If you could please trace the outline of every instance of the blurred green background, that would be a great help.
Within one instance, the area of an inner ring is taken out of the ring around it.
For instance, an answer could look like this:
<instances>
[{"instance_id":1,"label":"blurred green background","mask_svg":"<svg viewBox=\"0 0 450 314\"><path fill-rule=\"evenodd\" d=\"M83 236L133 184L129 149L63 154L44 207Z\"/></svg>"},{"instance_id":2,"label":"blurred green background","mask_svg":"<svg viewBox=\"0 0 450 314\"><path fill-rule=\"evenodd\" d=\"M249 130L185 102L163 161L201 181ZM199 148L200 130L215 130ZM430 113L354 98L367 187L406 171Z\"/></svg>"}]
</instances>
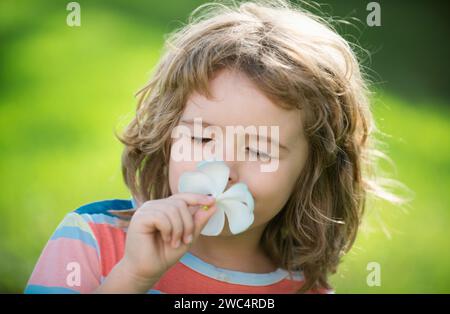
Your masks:
<instances>
[{"instance_id":1,"label":"blurred green background","mask_svg":"<svg viewBox=\"0 0 450 314\"><path fill-rule=\"evenodd\" d=\"M160 54L165 34L184 23L189 12L203 1L136 1L100 0L81 1L81 27L66 26L66 1L20 1L5 0L0 2L0 281L0 292L21 292L45 243L65 214L81 205L95 200L131 197L122 182L120 170L121 146L112 133L122 128L132 115L135 105L134 93L146 82ZM449 55L447 9L444 1L381 1L382 27L365 26L367 1L324 1L323 8L329 15L362 20L356 27L338 28L347 38L356 39L371 52L371 59L365 61L375 82L373 89L377 91L373 107L380 129L389 135L385 138L387 151L397 166L395 175L416 194L406 211L383 204L369 209L365 226L352 250L344 259L339 272L331 278L337 293L415 293L450 292L450 140L450 91L448 84ZM366 282L368 263L373 261L381 264L381 287L369 287Z\"/></svg>"}]
</instances>

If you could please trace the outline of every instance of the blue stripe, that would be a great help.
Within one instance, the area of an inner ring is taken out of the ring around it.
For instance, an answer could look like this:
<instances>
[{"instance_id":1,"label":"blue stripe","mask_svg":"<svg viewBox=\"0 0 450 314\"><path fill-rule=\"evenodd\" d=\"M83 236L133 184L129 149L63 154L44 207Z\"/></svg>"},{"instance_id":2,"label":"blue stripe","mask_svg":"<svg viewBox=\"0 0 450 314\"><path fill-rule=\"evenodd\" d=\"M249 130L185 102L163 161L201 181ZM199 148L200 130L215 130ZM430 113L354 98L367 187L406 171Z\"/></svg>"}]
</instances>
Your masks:
<instances>
[{"instance_id":1,"label":"blue stripe","mask_svg":"<svg viewBox=\"0 0 450 314\"><path fill-rule=\"evenodd\" d=\"M50 240L56 240L60 238L65 238L79 240L86 244L91 246L97 250L98 250L97 242L96 241L92 236L91 234L82 230L78 227L70 226L65 226L56 230L52 236Z\"/></svg>"},{"instance_id":2,"label":"blue stripe","mask_svg":"<svg viewBox=\"0 0 450 314\"><path fill-rule=\"evenodd\" d=\"M85 221L94 222L92 223L101 224L107 224L115 226L117 225L117 222L118 218L114 216L115 217L109 216L111 215L99 214L81 214L81 215Z\"/></svg>"},{"instance_id":3,"label":"blue stripe","mask_svg":"<svg viewBox=\"0 0 450 314\"><path fill-rule=\"evenodd\" d=\"M150 290L146 293L149 294L165 294L165 293L159 290L153 289Z\"/></svg>"},{"instance_id":4,"label":"blue stripe","mask_svg":"<svg viewBox=\"0 0 450 314\"><path fill-rule=\"evenodd\" d=\"M133 208L132 200L113 199L115 200L106 200L90 203L80 207L75 212L79 214L103 214L114 217L114 215L110 214L107 210L116 210L129 209Z\"/></svg>"},{"instance_id":5,"label":"blue stripe","mask_svg":"<svg viewBox=\"0 0 450 314\"><path fill-rule=\"evenodd\" d=\"M80 294L80 292L78 291L67 288L61 287L50 287L38 285L28 285L24 291L25 294Z\"/></svg>"}]
</instances>

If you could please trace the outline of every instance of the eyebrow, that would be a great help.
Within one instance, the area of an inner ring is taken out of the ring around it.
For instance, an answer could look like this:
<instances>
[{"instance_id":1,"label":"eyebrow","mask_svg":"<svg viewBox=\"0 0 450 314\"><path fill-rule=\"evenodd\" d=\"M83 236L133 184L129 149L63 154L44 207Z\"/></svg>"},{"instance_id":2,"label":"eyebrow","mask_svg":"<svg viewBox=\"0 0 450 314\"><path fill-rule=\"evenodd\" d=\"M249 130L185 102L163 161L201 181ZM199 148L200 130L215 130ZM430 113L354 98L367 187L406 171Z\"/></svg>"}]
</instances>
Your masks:
<instances>
[{"instance_id":1,"label":"eyebrow","mask_svg":"<svg viewBox=\"0 0 450 314\"><path fill-rule=\"evenodd\" d=\"M256 136L260 139L266 139L270 140L271 143L278 144L278 146L282 149L286 150L288 152L290 151L287 146L284 145L278 141L273 140L270 136L263 136L256 134L247 134L250 135L258 135ZM181 119L180 122L181 123L192 125L194 125L194 120L192 119ZM203 120L202 118L202 125L211 126L218 126Z\"/></svg>"},{"instance_id":2,"label":"eyebrow","mask_svg":"<svg viewBox=\"0 0 450 314\"><path fill-rule=\"evenodd\" d=\"M192 119L181 119L180 122L182 123L189 124L193 125L194 124L194 120ZM214 125L210 123L205 121L202 118L202 125L213 126L214 126Z\"/></svg>"}]
</instances>

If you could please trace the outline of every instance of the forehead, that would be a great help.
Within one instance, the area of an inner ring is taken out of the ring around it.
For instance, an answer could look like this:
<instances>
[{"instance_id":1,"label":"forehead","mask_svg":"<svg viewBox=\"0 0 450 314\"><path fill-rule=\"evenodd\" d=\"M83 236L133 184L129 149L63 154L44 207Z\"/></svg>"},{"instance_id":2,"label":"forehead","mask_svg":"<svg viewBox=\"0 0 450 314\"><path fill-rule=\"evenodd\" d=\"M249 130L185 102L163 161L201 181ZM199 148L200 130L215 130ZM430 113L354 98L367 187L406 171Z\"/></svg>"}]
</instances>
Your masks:
<instances>
[{"instance_id":1,"label":"forehead","mask_svg":"<svg viewBox=\"0 0 450 314\"><path fill-rule=\"evenodd\" d=\"M229 126L278 126L280 130L280 140L287 142L294 141L303 133L302 118L302 111L297 109L288 110L278 106L262 93L252 81L244 74L240 72L223 69L210 82L209 88L212 96L210 100L205 96L197 92L192 93L188 98L182 119L189 120L199 117L205 122L222 127Z\"/></svg>"}]
</instances>

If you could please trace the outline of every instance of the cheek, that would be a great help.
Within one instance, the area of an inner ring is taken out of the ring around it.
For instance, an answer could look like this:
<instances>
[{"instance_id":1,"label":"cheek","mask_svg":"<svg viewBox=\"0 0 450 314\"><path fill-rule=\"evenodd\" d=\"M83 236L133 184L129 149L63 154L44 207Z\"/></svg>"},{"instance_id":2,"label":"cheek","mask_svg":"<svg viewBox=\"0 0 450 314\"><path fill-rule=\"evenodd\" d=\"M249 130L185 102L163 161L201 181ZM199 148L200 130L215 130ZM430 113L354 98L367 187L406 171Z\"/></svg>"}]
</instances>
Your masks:
<instances>
[{"instance_id":1,"label":"cheek","mask_svg":"<svg viewBox=\"0 0 450 314\"><path fill-rule=\"evenodd\" d=\"M268 221L276 215L282 208L290 196L290 193L294 180L290 177L294 174L289 173L288 169L283 167L280 162L280 166L276 172L269 173L255 172L247 182L255 200L255 219L260 222L264 222Z\"/></svg>"},{"instance_id":2,"label":"cheek","mask_svg":"<svg viewBox=\"0 0 450 314\"><path fill-rule=\"evenodd\" d=\"M171 192L171 194L175 194L178 193L178 182L181 175L186 171L194 171L196 166L196 162L175 161L172 159L170 159L169 166L169 184Z\"/></svg>"}]
</instances>

